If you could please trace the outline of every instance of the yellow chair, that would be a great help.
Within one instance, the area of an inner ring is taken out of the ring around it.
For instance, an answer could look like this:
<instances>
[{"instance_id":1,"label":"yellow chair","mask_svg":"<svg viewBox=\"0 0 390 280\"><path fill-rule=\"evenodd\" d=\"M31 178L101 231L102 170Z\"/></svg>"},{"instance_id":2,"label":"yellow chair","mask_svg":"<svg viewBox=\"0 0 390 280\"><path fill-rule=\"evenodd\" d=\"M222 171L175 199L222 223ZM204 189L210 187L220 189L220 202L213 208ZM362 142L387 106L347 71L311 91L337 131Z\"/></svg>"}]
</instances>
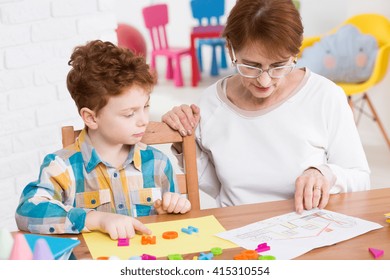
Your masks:
<instances>
[{"instance_id":1,"label":"yellow chair","mask_svg":"<svg viewBox=\"0 0 390 280\"><path fill-rule=\"evenodd\" d=\"M384 137L387 144L390 149L390 140L367 92L371 88L379 83L383 79L387 72L390 54L390 21L384 16L377 14L359 14L348 19L340 25L351 24L355 26L364 34L370 34L376 38L378 45L378 51L373 71L370 77L367 81L360 83L336 83L342 87L346 94L351 108L354 109L354 101L352 97L359 94L363 101L366 101L372 113L374 121L376 121ZM322 36L312 36L304 39L301 48L301 53L305 48L310 46L320 40ZM326 35L334 33L340 26L329 31ZM362 108L358 109L362 112Z\"/></svg>"}]
</instances>

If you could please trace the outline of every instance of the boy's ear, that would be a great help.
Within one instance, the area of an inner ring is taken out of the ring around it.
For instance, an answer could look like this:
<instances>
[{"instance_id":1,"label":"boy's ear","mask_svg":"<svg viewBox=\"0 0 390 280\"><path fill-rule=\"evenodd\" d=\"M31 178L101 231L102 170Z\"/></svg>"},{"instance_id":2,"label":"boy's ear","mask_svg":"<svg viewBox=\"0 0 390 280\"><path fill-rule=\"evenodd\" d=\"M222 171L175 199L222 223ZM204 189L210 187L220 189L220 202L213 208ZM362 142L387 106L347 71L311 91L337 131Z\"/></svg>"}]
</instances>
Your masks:
<instances>
[{"instance_id":1,"label":"boy's ear","mask_svg":"<svg viewBox=\"0 0 390 280\"><path fill-rule=\"evenodd\" d=\"M88 128L93 130L97 129L98 125L97 126L96 116L95 112L89 109L90 108L83 107L80 111L80 115L82 118L85 124Z\"/></svg>"}]
</instances>

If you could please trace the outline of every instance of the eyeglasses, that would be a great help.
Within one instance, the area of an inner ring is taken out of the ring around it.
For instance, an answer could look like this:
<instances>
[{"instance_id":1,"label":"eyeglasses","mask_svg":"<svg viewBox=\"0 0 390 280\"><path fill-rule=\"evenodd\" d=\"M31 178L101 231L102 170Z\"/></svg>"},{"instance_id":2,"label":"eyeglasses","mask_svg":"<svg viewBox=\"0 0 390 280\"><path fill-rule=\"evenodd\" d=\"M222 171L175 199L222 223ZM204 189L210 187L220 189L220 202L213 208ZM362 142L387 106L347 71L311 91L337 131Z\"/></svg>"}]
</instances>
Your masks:
<instances>
[{"instance_id":1,"label":"eyeglasses","mask_svg":"<svg viewBox=\"0 0 390 280\"><path fill-rule=\"evenodd\" d=\"M257 78L263 74L263 72L267 72L270 77L273 78L281 78L287 75L295 68L296 62L296 61L289 65L275 67L264 70L260 68L244 64L237 63L237 61L233 47L232 48L233 62L232 62L236 67L239 74L244 77L249 78Z\"/></svg>"}]
</instances>

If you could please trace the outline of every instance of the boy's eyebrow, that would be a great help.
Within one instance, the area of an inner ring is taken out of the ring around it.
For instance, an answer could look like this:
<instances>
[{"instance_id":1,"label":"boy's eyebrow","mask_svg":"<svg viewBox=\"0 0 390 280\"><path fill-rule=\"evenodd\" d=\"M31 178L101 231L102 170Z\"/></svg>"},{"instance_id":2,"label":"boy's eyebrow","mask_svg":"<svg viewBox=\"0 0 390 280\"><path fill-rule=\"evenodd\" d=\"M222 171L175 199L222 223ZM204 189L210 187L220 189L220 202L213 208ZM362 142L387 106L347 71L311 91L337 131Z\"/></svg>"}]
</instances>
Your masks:
<instances>
[{"instance_id":1,"label":"boy's eyebrow","mask_svg":"<svg viewBox=\"0 0 390 280\"><path fill-rule=\"evenodd\" d=\"M131 108L126 108L119 111L121 112L127 112L128 111L137 109L139 107L129 107ZM149 103L150 101L150 93L147 100L145 103L145 105Z\"/></svg>"}]
</instances>

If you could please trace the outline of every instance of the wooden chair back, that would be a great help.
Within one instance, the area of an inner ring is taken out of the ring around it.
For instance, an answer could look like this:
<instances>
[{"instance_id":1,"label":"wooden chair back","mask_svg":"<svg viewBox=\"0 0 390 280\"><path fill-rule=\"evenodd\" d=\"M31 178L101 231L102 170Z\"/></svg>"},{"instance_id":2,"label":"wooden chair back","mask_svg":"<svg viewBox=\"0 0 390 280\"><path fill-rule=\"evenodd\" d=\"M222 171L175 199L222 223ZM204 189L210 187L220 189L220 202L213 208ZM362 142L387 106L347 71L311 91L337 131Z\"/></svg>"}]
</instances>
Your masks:
<instances>
[{"instance_id":1,"label":"wooden chair back","mask_svg":"<svg viewBox=\"0 0 390 280\"><path fill-rule=\"evenodd\" d=\"M150 122L147 127L146 131L141 141L142 142L148 145L152 145L174 143L181 143L183 152L184 164L184 174L177 174L177 181L179 188L181 194L186 194L192 206L192 210L200 210L200 205L198 179L196 157L196 145L194 135L182 137L179 132L172 129L164 123L160 122ZM74 126L64 126L62 129L62 141L63 147L73 144L81 131L82 130L74 130Z\"/></svg>"}]
</instances>

